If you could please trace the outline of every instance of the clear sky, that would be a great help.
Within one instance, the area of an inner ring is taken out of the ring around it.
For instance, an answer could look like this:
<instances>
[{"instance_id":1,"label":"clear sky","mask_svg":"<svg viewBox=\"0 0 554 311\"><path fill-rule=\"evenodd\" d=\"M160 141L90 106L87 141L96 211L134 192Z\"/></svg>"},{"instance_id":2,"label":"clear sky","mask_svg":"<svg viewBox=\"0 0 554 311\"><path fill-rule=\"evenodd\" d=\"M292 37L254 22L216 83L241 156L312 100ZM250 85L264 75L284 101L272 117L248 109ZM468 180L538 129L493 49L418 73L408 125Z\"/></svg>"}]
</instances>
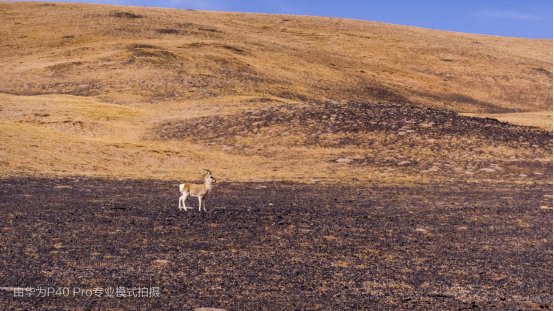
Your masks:
<instances>
[{"instance_id":1,"label":"clear sky","mask_svg":"<svg viewBox=\"0 0 554 311\"><path fill-rule=\"evenodd\" d=\"M61 0L67 2L132 5L184 9L282 14L340 17L374 21L452 31L500 36L553 39L553 0L393 0L342 0L338 1L324 0L172 0L79 0L68 1Z\"/></svg>"}]
</instances>

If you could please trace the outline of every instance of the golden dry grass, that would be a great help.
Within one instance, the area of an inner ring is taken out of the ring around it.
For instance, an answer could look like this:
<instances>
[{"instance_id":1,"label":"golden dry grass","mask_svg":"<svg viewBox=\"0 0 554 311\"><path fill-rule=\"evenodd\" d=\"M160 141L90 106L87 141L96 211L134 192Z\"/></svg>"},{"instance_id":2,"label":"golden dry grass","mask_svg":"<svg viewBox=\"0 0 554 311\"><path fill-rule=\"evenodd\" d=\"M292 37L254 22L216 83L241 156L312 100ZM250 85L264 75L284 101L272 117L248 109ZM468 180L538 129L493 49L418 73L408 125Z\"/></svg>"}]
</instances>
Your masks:
<instances>
[{"instance_id":1,"label":"golden dry grass","mask_svg":"<svg viewBox=\"0 0 554 311\"><path fill-rule=\"evenodd\" d=\"M546 110L548 111L532 112L509 113L497 114L474 114L468 113L463 115L475 116L489 118L493 118L503 122L505 122L544 129L547 130L552 131L553 127L553 110Z\"/></svg>"},{"instance_id":2,"label":"golden dry grass","mask_svg":"<svg viewBox=\"0 0 554 311\"><path fill-rule=\"evenodd\" d=\"M344 165L334 161L342 157L356 158L368 153L386 157L380 148L294 146L301 138L294 135L277 138L237 137L235 144L251 150L261 143L271 147L271 157L236 150L232 153L217 145L178 140L154 141L146 139L152 128L163 122L213 116L239 115L241 111L265 109L285 104L328 101L353 101L410 104L450 110L548 129L552 129L552 40L536 40L473 35L338 18L215 12L80 4L21 2L0 2L0 28L2 39L0 54L0 145L0 164L2 175L36 174L61 175L87 174L113 177L199 179L203 168L212 169L220 180L237 181L271 180L330 181L372 180L376 182L425 181L430 177L381 168ZM519 153L517 149L505 146L492 150L491 154L500 155L504 147L511 154ZM419 151L403 150L404 157L426 156ZM541 152L541 161L552 161Z\"/></svg>"},{"instance_id":3,"label":"golden dry grass","mask_svg":"<svg viewBox=\"0 0 554 311\"><path fill-rule=\"evenodd\" d=\"M68 94L99 97L104 101L130 104L201 99L211 96L270 96L300 101L308 99L317 100L405 101L463 112L520 112L552 110L552 40L536 40L473 35L355 20L317 17L213 12L96 5L2 2L2 23L3 35L1 91L16 94Z\"/></svg>"}]
</instances>

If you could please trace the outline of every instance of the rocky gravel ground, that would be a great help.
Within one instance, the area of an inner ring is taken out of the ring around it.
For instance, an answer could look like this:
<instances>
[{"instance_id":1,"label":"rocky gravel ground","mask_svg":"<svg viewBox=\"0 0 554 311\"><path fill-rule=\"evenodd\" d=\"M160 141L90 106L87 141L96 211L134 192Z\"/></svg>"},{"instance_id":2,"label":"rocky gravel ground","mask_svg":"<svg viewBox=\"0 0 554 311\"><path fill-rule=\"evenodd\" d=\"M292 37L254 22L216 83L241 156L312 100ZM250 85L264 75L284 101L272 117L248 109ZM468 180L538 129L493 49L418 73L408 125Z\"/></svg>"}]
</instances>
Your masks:
<instances>
[{"instance_id":1,"label":"rocky gravel ground","mask_svg":"<svg viewBox=\"0 0 554 311\"><path fill-rule=\"evenodd\" d=\"M488 310L535 310L552 309L552 186L543 184L485 183L431 184L406 187L357 187L284 183L217 183L207 202L207 212L198 212L196 199L187 202L194 210L178 211L178 181L90 179L77 177L63 179L21 178L0 180L0 241L0 304L4 310L60 310L71 309L94 310L190 310L207 307L229 310L347 310L351 309Z\"/></svg>"},{"instance_id":2,"label":"rocky gravel ground","mask_svg":"<svg viewBox=\"0 0 554 311\"><path fill-rule=\"evenodd\" d=\"M296 135L307 135L304 140L290 143L303 146L342 147L350 145L362 147L377 141L376 134L389 135L389 143L395 143L400 140L404 143L417 143L417 138L433 139L454 138L484 138L501 143L528 144L543 148L551 143L552 135L547 131L501 122L494 119L463 116L454 112L402 104L339 102L323 102L325 103L286 104L278 105L259 110L249 110L230 115L201 117L182 121L166 121L153 128L148 138L161 140L174 139L190 139L196 142L204 140L232 140L237 137L264 134L271 136ZM325 140L326 134L337 134L345 136L334 140Z\"/></svg>"},{"instance_id":3,"label":"rocky gravel ground","mask_svg":"<svg viewBox=\"0 0 554 311\"><path fill-rule=\"evenodd\" d=\"M414 178L449 179L492 179L499 180L552 181L552 132L502 122L492 119L465 116L447 111L407 105L376 103L326 103L280 104L265 109L243 111L236 114L164 121L152 128L144 139L151 140L181 140L203 145L232 154L262 157L289 161L304 157L306 150L318 150L326 153L333 152L342 154L330 160L347 165L353 170L369 170L381 175L410 176Z\"/></svg>"}]
</instances>

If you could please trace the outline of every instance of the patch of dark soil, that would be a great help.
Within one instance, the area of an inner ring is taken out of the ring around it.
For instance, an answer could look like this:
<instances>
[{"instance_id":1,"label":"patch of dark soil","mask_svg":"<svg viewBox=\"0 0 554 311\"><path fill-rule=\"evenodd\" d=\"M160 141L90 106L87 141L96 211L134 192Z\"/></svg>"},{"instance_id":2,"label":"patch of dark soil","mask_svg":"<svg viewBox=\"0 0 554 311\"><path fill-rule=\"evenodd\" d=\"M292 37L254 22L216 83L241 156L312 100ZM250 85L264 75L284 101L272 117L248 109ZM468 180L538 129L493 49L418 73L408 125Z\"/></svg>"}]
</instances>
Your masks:
<instances>
[{"instance_id":1,"label":"patch of dark soil","mask_svg":"<svg viewBox=\"0 0 554 311\"><path fill-rule=\"evenodd\" d=\"M245 54L245 50L241 48L235 47L237 46L225 45L220 46L223 48L231 51L238 54Z\"/></svg>"},{"instance_id":2,"label":"patch of dark soil","mask_svg":"<svg viewBox=\"0 0 554 311\"><path fill-rule=\"evenodd\" d=\"M135 43L136 44L132 44L128 45L128 49L156 49L161 50L162 48L160 47L147 44L143 44Z\"/></svg>"},{"instance_id":3,"label":"patch of dark soil","mask_svg":"<svg viewBox=\"0 0 554 311\"><path fill-rule=\"evenodd\" d=\"M199 48L203 47L216 48L220 48L228 50L233 52L237 54L245 55L248 54L244 48L225 44L220 44L201 42L194 42L192 43L191 43L180 46L180 48Z\"/></svg>"},{"instance_id":4,"label":"patch of dark soil","mask_svg":"<svg viewBox=\"0 0 554 311\"><path fill-rule=\"evenodd\" d=\"M535 72L541 74L545 75L552 79L553 77L553 75L551 71L541 68L529 68L530 70Z\"/></svg>"},{"instance_id":5,"label":"patch of dark soil","mask_svg":"<svg viewBox=\"0 0 554 311\"><path fill-rule=\"evenodd\" d=\"M13 95L32 96L50 94L68 94L78 96L96 96L100 94L103 86L97 81L92 81L88 80L86 81L77 81L73 83L64 83L52 82L48 84L36 83L29 83L23 88L19 90L0 90L0 93ZM64 71L52 71L57 76L64 74Z\"/></svg>"},{"instance_id":6,"label":"patch of dark soil","mask_svg":"<svg viewBox=\"0 0 554 311\"><path fill-rule=\"evenodd\" d=\"M263 97L258 97L260 98L254 98L242 100L241 103L279 103L284 104L284 102L276 99Z\"/></svg>"},{"instance_id":7,"label":"patch of dark soil","mask_svg":"<svg viewBox=\"0 0 554 311\"><path fill-rule=\"evenodd\" d=\"M142 15L129 12L123 12L115 11L117 12L112 12L108 15L111 17L122 18L130 19L134 19L143 18L144 16Z\"/></svg>"},{"instance_id":8,"label":"patch of dark soil","mask_svg":"<svg viewBox=\"0 0 554 311\"><path fill-rule=\"evenodd\" d=\"M510 124L491 119L462 116L452 112L406 105L355 103L342 104L326 102L321 104L291 105L283 105L256 111L246 111L237 115L204 117L191 119L184 121L167 121L155 127L147 138L156 140L179 139L190 139L196 142L228 137L253 135L267 129L280 127L285 128L288 134L305 135L309 137L301 144L306 145L322 145L320 134L340 134L345 136L342 140L325 144L324 147L342 147L346 145L366 145L372 141L370 133L385 134L398 134L395 139L407 141L417 136L424 139L444 137L448 135L453 137L480 138L492 141L516 143L527 143L544 146L552 145L552 136L549 132Z\"/></svg>"},{"instance_id":9,"label":"patch of dark soil","mask_svg":"<svg viewBox=\"0 0 554 311\"><path fill-rule=\"evenodd\" d=\"M211 32L216 33L221 33L223 32L213 28L198 28L199 31Z\"/></svg>"},{"instance_id":10,"label":"patch of dark soil","mask_svg":"<svg viewBox=\"0 0 554 311\"><path fill-rule=\"evenodd\" d=\"M0 179L0 237L2 241L0 256L0 304L13 309L57 310L63 308L118 309L172 309L189 310L199 307L214 307L229 310L264 310L431 309L499 309L506 310L552 308L552 210L540 206L552 206L552 186L473 183L443 184L409 187L367 187L363 188L285 183L217 183L207 202L207 212L199 212L195 201L187 203L195 208L186 212L177 210L178 199L177 182L148 180L58 179ZM37 298L41 288L69 288L68 298L54 294ZM125 288L131 297L111 298L102 289ZM159 288L159 297L134 297L141 288ZM32 288L35 292L24 297L15 297L15 287ZM91 296L73 296L74 289L90 290Z\"/></svg>"},{"instance_id":11,"label":"patch of dark soil","mask_svg":"<svg viewBox=\"0 0 554 311\"><path fill-rule=\"evenodd\" d=\"M156 33L161 34L180 34L179 30L175 29L158 29L157 28Z\"/></svg>"}]
</instances>

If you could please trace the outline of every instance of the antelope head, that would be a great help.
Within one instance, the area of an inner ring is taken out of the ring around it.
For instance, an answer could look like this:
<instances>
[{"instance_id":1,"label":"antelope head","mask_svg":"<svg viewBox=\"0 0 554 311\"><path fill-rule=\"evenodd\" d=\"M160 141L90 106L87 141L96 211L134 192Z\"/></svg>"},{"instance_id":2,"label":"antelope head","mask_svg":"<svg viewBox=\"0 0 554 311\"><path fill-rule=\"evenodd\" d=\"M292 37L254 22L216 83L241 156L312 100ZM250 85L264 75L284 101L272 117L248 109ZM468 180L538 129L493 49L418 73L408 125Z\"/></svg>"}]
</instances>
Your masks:
<instances>
[{"instance_id":1,"label":"antelope head","mask_svg":"<svg viewBox=\"0 0 554 311\"><path fill-rule=\"evenodd\" d=\"M205 169L206 173L205 178L207 181L208 179L214 182L214 183L218 181L213 177L213 176L210 170Z\"/></svg>"}]
</instances>

